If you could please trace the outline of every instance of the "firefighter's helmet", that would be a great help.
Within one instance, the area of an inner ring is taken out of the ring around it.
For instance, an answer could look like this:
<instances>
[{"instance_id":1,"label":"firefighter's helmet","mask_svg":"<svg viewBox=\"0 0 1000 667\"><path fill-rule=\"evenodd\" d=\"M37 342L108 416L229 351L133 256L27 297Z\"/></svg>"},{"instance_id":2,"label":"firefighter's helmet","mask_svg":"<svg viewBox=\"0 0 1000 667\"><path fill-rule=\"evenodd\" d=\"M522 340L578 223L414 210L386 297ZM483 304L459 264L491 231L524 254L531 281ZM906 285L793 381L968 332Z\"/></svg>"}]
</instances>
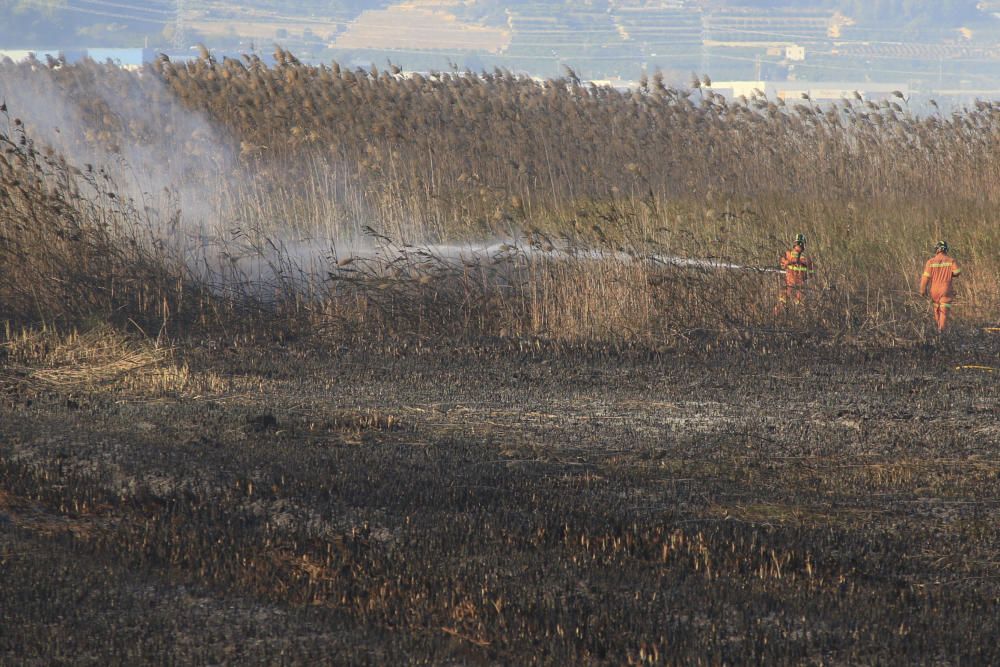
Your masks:
<instances>
[{"instance_id":1,"label":"firefighter's helmet","mask_svg":"<svg viewBox=\"0 0 1000 667\"><path fill-rule=\"evenodd\" d=\"M806 243L806 239L804 234L798 233L795 237L794 245L800 246L804 248Z\"/></svg>"},{"instance_id":2,"label":"firefighter's helmet","mask_svg":"<svg viewBox=\"0 0 1000 667\"><path fill-rule=\"evenodd\" d=\"M948 253L949 249L949 246L947 242L943 240L941 240L936 243L935 248L935 252L939 251L941 252Z\"/></svg>"}]
</instances>

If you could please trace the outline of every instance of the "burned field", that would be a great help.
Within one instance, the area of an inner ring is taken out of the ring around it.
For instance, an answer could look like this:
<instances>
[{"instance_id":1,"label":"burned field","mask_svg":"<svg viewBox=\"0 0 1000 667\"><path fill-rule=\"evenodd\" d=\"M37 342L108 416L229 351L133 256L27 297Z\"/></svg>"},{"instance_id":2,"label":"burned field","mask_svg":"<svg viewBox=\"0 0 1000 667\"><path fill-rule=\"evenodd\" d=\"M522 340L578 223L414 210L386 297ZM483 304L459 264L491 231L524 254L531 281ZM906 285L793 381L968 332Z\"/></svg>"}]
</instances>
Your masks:
<instances>
[{"instance_id":1,"label":"burned field","mask_svg":"<svg viewBox=\"0 0 1000 667\"><path fill-rule=\"evenodd\" d=\"M998 372L1000 104L984 103L951 115L914 116L901 92L892 102L727 100L695 81L690 89L669 89L659 74L627 92L566 79L539 81L507 72L410 74L305 65L279 48L274 68L255 58L158 62L137 73L95 63L0 63L0 424L0 664L1000 664L1000 437ZM938 337L916 284L932 243L948 237L963 268L950 330ZM802 232L818 267L803 303L780 308L778 256ZM497 248L470 258L448 249Z\"/></svg>"},{"instance_id":2,"label":"burned field","mask_svg":"<svg viewBox=\"0 0 1000 667\"><path fill-rule=\"evenodd\" d=\"M996 663L1000 585L1000 429L996 375L981 368L958 368L997 357L996 340L952 340L901 350L828 350L691 354L551 349L545 344L372 349L252 344L178 350L158 367L184 369L184 385L129 381L136 369L91 386L24 366L5 376L0 444L0 663L236 663L679 664L940 662Z\"/></svg>"}]
</instances>

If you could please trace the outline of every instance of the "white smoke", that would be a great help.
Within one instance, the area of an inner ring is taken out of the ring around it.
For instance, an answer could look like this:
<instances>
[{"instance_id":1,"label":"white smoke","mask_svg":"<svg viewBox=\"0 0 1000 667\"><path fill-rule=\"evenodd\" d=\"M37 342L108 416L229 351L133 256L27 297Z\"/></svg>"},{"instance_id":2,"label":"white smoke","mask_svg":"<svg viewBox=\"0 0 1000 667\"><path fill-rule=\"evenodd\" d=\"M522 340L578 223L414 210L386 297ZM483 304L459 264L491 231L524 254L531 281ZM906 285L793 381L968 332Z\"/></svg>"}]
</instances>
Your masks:
<instances>
[{"instance_id":1,"label":"white smoke","mask_svg":"<svg viewBox=\"0 0 1000 667\"><path fill-rule=\"evenodd\" d=\"M165 85L156 78L137 73L90 76L85 95L78 95L61 85L56 73L43 66L0 66L0 96L6 103L10 114L22 120L31 138L40 146L50 146L79 169L91 164L96 169L105 168L125 194L139 201L158 201L166 191L172 193L189 217L207 217L216 212L207 206L213 201L206 190L234 161L233 151L203 116L185 109L161 88ZM136 141L121 143L126 136L138 137Z\"/></svg>"},{"instance_id":2,"label":"white smoke","mask_svg":"<svg viewBox=\"0 0 1000 667\"><path fill-rule=\"evenodd\" d=\"M204 115L183 107L160 78L147 72L130 72L89 64L72 76L87 76L86 84L68 88L56 71L40 63L16 65L0 63L0 95L11 117L22 121L29 137L40 150L48 147L86 174L107 175L116 195L131 200L142 218L148 237L183 260L189 270L225 289L263 289L252 284L268 285L291 278L323 277L336 233L326 228L324 238L317 238L315 230L295 235L295 220L277 220L265 230L259 229L260 220L249 220L238 198L253 197L255 184L239 158L239 149Z\"/></svg>"},{"instance_id":3,"label":"white smoke","mask_svg":"<svg viewBox=\"0 0 1000 667\"><path fill-rule=\"evenodd\" d=\"M6 102L10 115L20 118L37 146L49 146L79 169L107 170L119 194L130 198L144 215L143 220L152 241L174 253L198 277L221 289L266 294L274 287L318 286L339 263L356 259L386 259L427 256L446 263L479 263L531 258L584 261L642 261L713 270L746 268L723 262L665 256L637 257L627 253L581 249L570 244L540 245L519 237L458 245L396 245L365 234L364 212L347 208L347 220L296 220L285 218L280 195L258 191L258 180L281 176L276 170L254 173L258 162L242 163L237 146L208 118L183 106L159 77L147 72L128 72L90 64L82 72L88 75L84 92L78 95L60 83L59 72L40 64L18 66L0 63L0 98ZM336 194L327 191L316 194L312 207L320 218L333 218ZM285 191L323 190L314 184L281 183ZM313 170L321 173L337 166L319 164Z\"/></svg>"}]
</instances>

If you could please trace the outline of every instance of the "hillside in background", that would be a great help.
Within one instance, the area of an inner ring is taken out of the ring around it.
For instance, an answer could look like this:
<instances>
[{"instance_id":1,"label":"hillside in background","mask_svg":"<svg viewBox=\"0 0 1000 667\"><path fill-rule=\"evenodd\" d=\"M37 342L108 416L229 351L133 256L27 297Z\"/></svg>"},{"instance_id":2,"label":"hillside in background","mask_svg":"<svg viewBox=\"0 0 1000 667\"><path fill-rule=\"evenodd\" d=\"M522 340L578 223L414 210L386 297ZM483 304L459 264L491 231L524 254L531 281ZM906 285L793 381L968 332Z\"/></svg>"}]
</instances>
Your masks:
<instances>
[{"instance_id":1,"label":"hillside in background","mask_svg":"<svg viewBox=\"0 0 1000 667\"><path fill-rule=\"evenodd\" d=\"M153 0L142 4L127 0L6 0L0 6L7 19L0 27L0 50L67 50L100 47L170 49L178 57L201 43L224 54L270 53L276 43L306 62L339 62L355 68L392 63L410 71L499 68L543 77L562 76L569 68L584 79L629 83L658 70L672 83L689 82L692 71L718 80L749 81L892 82L911 90L985 91L1000 88L1000 27L993 3L968 0L609 0L550 2L534 0L422 0L400 3L377 0L314 0L292 3L263 0L235 3L188 0Z\"/></svg>"},{"instance_id":2,"label":"hillside in background","mask_svg":"<svg viewBox=\"0 0 1000 667\"><path fill-rule=\"evenodd\" d=\"M960 26L972 21L978 21L986 16L977 8L981 3L977 0L735 0L731 2L721 1L712 5L725 8L740 6L761 9L790 8L795 9L830 9L851 17L859 23L875 27L895 27L902 23L929 25Z\"/></svg>"},{"instance_id":3,"label":"hillside in background","mask_svg":"<svg viewBox=\"0 0 1000 667\"><path fill-rule=\"evenodd\" d=\"M113 1L95 0L0 0L0 49L64 49L100 46L141 46L148 37L159 38L165 30L170 33L176 16L175 3L169 0L149 0L141 3L128 0Z\"/></svg>"},{"instance_id":4,"label":"hillside in background","mask_svg":"<svg viewBox=\"0 0 1000 667\"><path fill-rule=\"evenodd\" d=\"M0 26L0 49L27 48L82 47L101 45L127 46L139 39L171 41L179 6L190 24L237 19L239 24L271 25L274 38L279 40L283 23L314 25L317 33L335 33L366 11L380 10L394 4L386 0L304 0L292 3L269 0L250 0L240 3L188 0L151 0L147 2L94 0L1 0L0 13L5 19ZM978 7L990 5L973 0L719 0L709 1L663 0L648 2L630 0L586 2L575 0L559 2L531 0L481 0L468 3L446 1L407 3L403 6L447 8L452 15L495 27L509 24L510 16L525 13L542 17L556 24L587 12L612 14L617 10L685 9L709 13L754 10L765 12L836 12L852 20L858 28L888 30L960 27L987 21L992 17Z\"/></svg>"}]
</instances>

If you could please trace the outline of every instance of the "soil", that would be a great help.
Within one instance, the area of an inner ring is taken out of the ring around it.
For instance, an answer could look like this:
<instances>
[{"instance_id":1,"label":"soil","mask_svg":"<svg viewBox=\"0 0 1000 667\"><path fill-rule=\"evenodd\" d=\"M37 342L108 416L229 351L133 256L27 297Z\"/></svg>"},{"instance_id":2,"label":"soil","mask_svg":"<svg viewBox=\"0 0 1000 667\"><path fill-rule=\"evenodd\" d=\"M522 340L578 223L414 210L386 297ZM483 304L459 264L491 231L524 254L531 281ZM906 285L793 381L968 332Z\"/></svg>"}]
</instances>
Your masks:
<instances>
[{"instance_id":1,"label":"soil","mask_svg":"<svg viewBox=\"0 0 1000 667\"><path fill-rule=\"evenodd\" d=\"M193 376L220 378L214 390L151 394L111 386L71 389L7 382L0 418L0 664L745 664L1000 663L1000 369L1000 337L949 341L901 350L791 349L771 353L736 349L697 354L551 349L539 343L349 349L310 344L189 347L177 352Z\"/></svg>"}]
</instances>

